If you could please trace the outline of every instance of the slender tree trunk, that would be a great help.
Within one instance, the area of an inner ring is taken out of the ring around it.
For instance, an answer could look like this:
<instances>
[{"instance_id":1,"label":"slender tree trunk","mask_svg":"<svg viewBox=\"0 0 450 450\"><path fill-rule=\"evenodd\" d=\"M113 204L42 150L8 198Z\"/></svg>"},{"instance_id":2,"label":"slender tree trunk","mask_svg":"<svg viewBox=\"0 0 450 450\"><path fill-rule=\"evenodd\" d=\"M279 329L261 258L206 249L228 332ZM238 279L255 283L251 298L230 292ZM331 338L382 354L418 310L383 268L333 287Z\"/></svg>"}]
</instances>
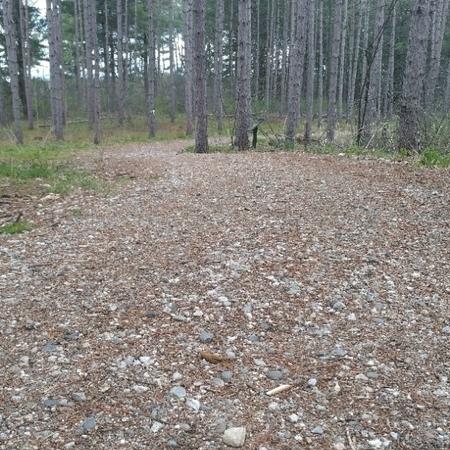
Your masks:
<instances>
[{"instance_id":1,"label":"slender tree trunk","mask_svg":"<svg viewBox=\"0 0 450 450\"><path fill-rule=\"evenodd\" d=\"M4 93L4 81L2 76L0 74L0 127L4 127L7 123L7 119L6 108Z\"/></svg>"},{"instance_id":2,"label":"slender tree trunk","mask_svg":"<svg viewBox=\"0 0 450 450\"><path fill-rule=\"evenodd\" d=\"M22 108L19 90L18 65L16 42L17 37L16 26L14 19L14 5L12 0L3 0L4 26L8 64L10 79L12 106L15 130L15 137L18 144L23 144L23 135L21 123L21 112Z\"/></svg>"},{"instance_id":3,"label":"slender tree trunk","mask_svg":"<svg viewBox=\"0 0 450 450\"><path fill-rule=\"evenodd\" d=\"M118 84L118 118L119 126L123 126L125 118L125 84L124 61L124 48L123 25L123 0L117 0L117 62Z\"/></svg>"},{"instance_id":4,"label":"slender tree trunk","mask_svg":"<svg viewBox=\"0 0 450 450\"><path fill-rule=\"evenodd\" d=\"M207 104L206 79L206 65L205 42L205 18L206 0L193 0L193 20L194 40L193 51L194 73L194 87L195 109L196 126L195 141L195 148L197 153L208 153L208 127Z\"/></svg>"},{"instance_id":5,"label":"slender tree trunk","mask_svg":"<svg viewBox=\"0 0 450 450\"><path fill-rule=\"evenodd\" d=\"M320 129L322 125L323 105L324 84L323 75L324 70L323 33L323 0L319 0L319 14L318 29L319 27L318 36L319 55L318 68L318 126Z\"/></svg>"},{"instance_id":6,"label":"slender tree trunk","mask_svg":"<svg viewBox=\"0 0 450 450\"><path fill-rule=\"evenodd\" d=\"M363 16L368 16L367 7L367 0L360 0L359 7L357 14L357 24L354 49L352 66L351 81L349 87L347 105L347 117L349 121L354 115L355 100L356 84L360 58L360 47L362 26L362 22ZM355 2L355 10L357 9L357 5ZM365 45L367 46L367 40ZM367 31L366 34L368 36Z\"/></svg>"},{"instance_id":7,"label":"slender tree trunk","mask_svg":"<svg viewBox=\"0 0 450 450\"><path fill-rule=\"evenodd\" d=\"M194 128L194 119L193 96L193 29L192 18L193 10L192 0L184 0L184 7L185 27L184 31L185 37L184 36L185 46L185 101L186 123L186 133L188 136L192 135Z\"/></svg>"},{"instance_id":8,"label":"slender tree trunk","mask_svg":"<svg viewBox=\"0 0 450 450\"><path fill-rule=\"evenodd\" d=\"M348 16L349 14L348 25L348 35L349 33L348 44L349 47L348 52L347 83L346 87L347 89L347 94L345 102L346 104L343 110L343 116L345 110L345 115L348 119L348 113L350 106L349 100L351 89L352 80L353 74L353 58L355 51L355 40L356 18L356 0L350 0L349 4L349 8Z\"/></svg>"},{"instance_id":9,"label":"slender tree trunk","mask_svg":"<svg viewBox=\"0 0 450 450\"><path fill-rule=\"evenodd\" d=\"M219 132L223 132L223 87L222 83L223 73L223 43L224 21L224 0L217 0L216 9L215 44L214 73L214 104L218 130Z\"/></svg>"},{"instance_id":10,"label":"slender tree trunk","mask_svg":"<svg viewBox=\"0 0 450 450\"><path fill-rule=\"evenodd\" d=\"M148 77L147 81L148 87L148 129L149 137L152 138L156 135L155 100L155 72L156 68L155 59L155 37L154 14L154 0L147 0L148 28L147 32L148 34Z\"/></svg>"},{"instance_id":11,"label":"slender tree trunk","mask_svg":"<svg viewBox=\"0 0 450 450\"><path fill-rule=\"evenodd\" d=\"M170 27L169 28L169 67L170 87L169 91L170 107L169 111L170 113L170 119L173 124L176 119L176 88L175 69L174 46L174 26L175 28L174 19L174 0L169 0Z\"/></svg>"},{"instance_id":12,"label":"slender tree trunk","mask_svg":"<svg viewBox=\"0 0 450 450\"><path fill-rule=\"evenodd\" d=\"M84 20L85 38L86 60L87 84L87 91L88 113L89 125L92 129L95 125L95 104L94 81L94 62L92 56L94 52L92 36L92 25L90 0L84 0Z\"/></svg>"},{"instance_id":13,"label":"slender tree trunk","mask_svg":"<svg viewBox=\"0 0 450 450\"><path fill-rule=\"evenodd\" d=\"M25 97L27 114L28 126L29 130L34 128L33 111L32 81L31 76L31 51L30 46L29 25L28 2L27 0L23 3L23 0L20 0L19 4L19 8L21 43L23 70L25 89Z\"/></svg>"},{"instance_id":14,"label":"slender tree trunk","mask_svg":"<svg viewBox=\"0 0 450 450\"><path fill-rule=\"evenodd\" d=\"M74 59L75 86L77 93L81 92L81 76L80 71L81 63L80 46L81 46L80 42L79 11L79 6L78 4L79 0L74 0L74 21L75 39L74 48L75 52ZM79 95L77 95L76 98L77 103L79 103L80 99Z\"/></svg>"},{"instance_id":15,"label":"slender tree trunk","mask_svg":"<svg viewBox=\"0 0 450 450\"><path fill-rule=\"evenodd\" d=\"M448 114L450 110L450 58L447 65L447 75L446 84L445 99L444 110L446 114Z\"/></svg>"},{"instance_id":16,"label":"slender tree trunk","mask_svg":"<svg viewBox=\"0 0 450 450\"><path fill-rule=\"evenodd\" d=\"M390 41L389 48L389 53L388 68L386 88L385 105L385 113L388 118L391 118L393 114L394 100L394 82L395 60L395 54L396 32L396 8L394 8L392 12L392 21Z\"/></svg>"},{"instance_id":17,"label":"slender tree trunk","mask_svg":"<svg viewBox=\"0 0 450 450\"><path fill-rule=\"evenodd\" d=\"M238 0L239 11L238 14L239 19L238 26L238 59L236 91L236 117L235 115L236 145L240 151L249 149L249 141L248 134L251 124L251 0Z\"/></svg>"},{"instance_id":18,"label":"slender tree trunk","mask_svg":"<svg viewBox=\"0 0 450 450\"><path fill-rule=\"evenodd\" d=\"M99 144L101 139L100 120L100 69L98 45L97 30L97 25L96 14L97 12L95 3L89 0L85 0L85 7L86 11L85 16L86 21L85 25L86 35L86 43L88 59L88 67L90 72L89 87L89 94L92 98L90 108L92 108L91 114L93 120L92 125L94 132L94 136L93 140L95 145Z\"/></svg>"},{"instance_id":19,"label":"slender tree trunk","mask_svg":"<svg viewBox=\"0 0 450 450\"><path fill-rule=\"evenodd\" d=\"M266 107L268 111L270 109L271 97L271 85L273 70L273 56L274 38L275 16L276 0L269 0L271 7L271 14L267 17L268 25L268 30L266 47L266 63L265 86L265 97Z\"/></svg>"},{"instance_id":20,"label":"slender tree trunk","mask_svg":"<svg viewBox=\"0 0 450 450\"><path fill-rule=\"evenodd\" d=\"M293 31L291 35L290 62L288 89L288 110L285 125L285 136L286 142L290 145L294 145L296 131L300 114L300 102L303 80L304 64L306 45L306 0L301 0L292 4L297 4L297 7L293 10L295 14L295 19L292 25Z\"/></svg>"},{"instance_id":21,"label":"slender tree trunk","mask_svg":"<svg viewBox=\"0 0 450 450\"><path fill-rule=\"evenodd\" d=\"M363 0L364 5L365 7L362 13L364 17L362 35L362 45L363 55L362 59L361 80L361 86L359 96L361 98L366 98L366 92L368 87L365 82L367 78L367 73L368 67L367 63L369 50L369 44L370 6L370 0Z\"/></svg>"},{"instance_id":22,"label":"slender tree trunk","mask_svg":"<svg viewBox=\"0 0 450 450\"><path fill-rule=\"evenodd\" d=\"M104 71L105 77L106 103L108 111L111 112L112 100L111 80L110 67L111 66L110 59L110 54L109 50L110 44L109 39L110 35L109 24L109 17L108 0L104 0L104 62L105 66Z\"/></svg>"},{"instance_id":23,"label":"slender tree trunk","mask_svg":"<svg viewBox=\"0 0 450 450\"><path fill-rule=\"evenodd\" d=\"M50 82L51 100L53 123L53 129L56 139L63 140L64 136L64 89L63 84L61 40L60 29L60 21L61 7L60 0L47 0L47 19L49 30L49 50L50 72Z\"/></svg>"},{"instance_id":24,"label":"slender tree trunk","mask_svg":"<svg viewBox=\"0 0 450 450\"><path fill-rule=\"evenodd\" d=\"M312 138L313 112L314 100L314 83L315 61L315 41L314 43L315 30L314 26L315 22L315 0L308 0L307 24L308 28L307 35L307 63L306 86L306 104L307 102L306 112L305 142L310 143Z\"/></svg>"},{"instance_id":25,"label":"slender tree trunk","mask_svg":"<svg viewBox=\"0 0 450 450\"><path fill-rule=\"evenodd\" d=\"M374 28L373 39L369 51L369 56L372 63L369 68L368 87L367 105L365 105L365 111L362 134L364 143L367 144L372 140L373 126L379 116L380 106L380 93L382 69L383 41L383 30L385 18L385 0L378 0ZM378 42L375 40L379 38Z\"/></svg>"},{"instance_id":26,"label":"slender tree trunk","mask_svg":"<svg viewBox=\"0 0 450 450\"><path fill-rule=\"evenodd\" d=\"M282 56L281 79L281 96L280 109L281 113L286 113L287 109L287 93L288 71L288 57L289 35L289 2L284 2L283 34L282 41Z\"/></svg>"},{"instance_id":27,"label":"slender tree trunk","mask_svg":"<svg viewBox=\"0 0 450 450\"><path fill-rule=\"evenodd\" d=\"M254 64L254 98L259 101L260 91L260 37L261 33L260 28L261 15L260 0L256 0L256 4L255 13L256 19L255 42L254 47L255 51Z\"/></svg>"},{"instance_id":28,"label":"slender tree trunk","mask_svg":"<svg viewBox=\"0 0 450 450\"><path fill-rule=\"evenodd\" d=\"M347 28L348 22L348 0L344 0L343 9L342 27L340 55L339 62L339 70L338 93L337 105L338 110L337 114L339 119L343 118L342 117L343 109L343 100L345 77L346 51Z\"/></svg>"},{"instance_id":29,"label":"slender tree trunk","mask_svg":"<svg viewBox=\"0 0 450 450\"><path fill-rule=\"evenodd\" d=\"M427 51L430 27L430 0L416 0L412 11L408 46L402 92L402 97L400 102L399 121L399 148L410 150L420 150L423 146L421 127L424 114L422 101L425 83L427 56Z\"/></svg>"},{"instance_id":30,"label":"slender tree trunk","mask_svg":"<svg viewBox=\"0 0 450 450\"><path fill-rule=\"evenodd\" d=\"M340 48L342 14L343 0L335 0L333 32L331 47L329 78L328 99L327 130L327 137L330 142L333 142L335 137L336 121L336 110L337 90L339 59Z\"/></svg>"},{"instance_id":31,"label":"slender tree trunk","mask_svg":"<svg viewBox=\"0 0 450 450\"><path fill-rule=\"evenodd\" d=\"M439 76L441 60L441 56L448 16L449 0L438 0L436 3L436 9L434 15L434 29L430 65L429 72L427 77L426 96L428 109L431 109L434 104L436 87Z\"/></svg>"}]
</instances>

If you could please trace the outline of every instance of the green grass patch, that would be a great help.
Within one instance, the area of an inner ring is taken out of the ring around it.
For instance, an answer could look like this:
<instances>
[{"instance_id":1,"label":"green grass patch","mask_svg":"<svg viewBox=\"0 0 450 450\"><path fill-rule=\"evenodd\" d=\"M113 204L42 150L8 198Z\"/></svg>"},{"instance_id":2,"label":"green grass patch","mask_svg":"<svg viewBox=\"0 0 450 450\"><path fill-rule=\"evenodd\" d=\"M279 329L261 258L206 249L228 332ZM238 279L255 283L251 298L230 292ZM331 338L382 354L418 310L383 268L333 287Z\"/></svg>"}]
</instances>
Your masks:
<instances>
[{"instance_id":1,"label":"green grass patch","mask_svg":"<svg viewBox=\"0 0 450 450\"><path fill-rule=\"evenodd\" d=\"M30 223L24 220L20 220L13 223L4 225L0 227L0 234L5 234L10 235L19 234L24 232L29 231L33 228L32 227Z\"/></svg>"},{"instance_id":2,"label":"green grass patch","mask_svg":"<svg viewBox=\"0 0 450 450\"><path fill-rule=\"evenodd\" d=\"M444 153L438 150L434 149L426 149L421 153L419 163L426 167L433 167L446 168L450 167L450 153Z\"/></svg>"}]
</instances>

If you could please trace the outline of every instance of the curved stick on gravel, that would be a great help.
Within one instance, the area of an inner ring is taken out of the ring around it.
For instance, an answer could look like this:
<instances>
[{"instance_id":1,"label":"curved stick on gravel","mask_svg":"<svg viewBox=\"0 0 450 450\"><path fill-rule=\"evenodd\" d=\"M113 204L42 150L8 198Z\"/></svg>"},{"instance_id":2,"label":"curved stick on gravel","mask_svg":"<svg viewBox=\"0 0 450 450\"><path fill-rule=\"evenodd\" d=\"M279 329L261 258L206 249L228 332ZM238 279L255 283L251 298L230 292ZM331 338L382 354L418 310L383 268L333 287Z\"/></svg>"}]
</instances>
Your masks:
<instances>
[{"instance_id":1,"label":"curved stick on gravel","mask_svg":"<svg viewBox=\"0 0 450 450\"><path fill-rule=\"evenodd\" d=\"M273 396L286 391L292 388L292 385L282 385L269 391L267 393L268 396Z\"/></svg>"}]
</instances>

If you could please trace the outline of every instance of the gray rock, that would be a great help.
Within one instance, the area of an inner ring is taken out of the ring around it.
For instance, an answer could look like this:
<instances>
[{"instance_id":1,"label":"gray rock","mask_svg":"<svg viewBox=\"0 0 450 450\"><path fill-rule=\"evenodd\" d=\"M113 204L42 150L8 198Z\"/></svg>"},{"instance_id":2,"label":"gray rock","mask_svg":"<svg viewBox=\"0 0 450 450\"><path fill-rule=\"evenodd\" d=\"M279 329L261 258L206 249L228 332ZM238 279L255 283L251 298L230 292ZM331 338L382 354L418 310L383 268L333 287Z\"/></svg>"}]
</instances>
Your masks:
<instances>
[{"instance_id":1,"label":"gray rock","mask_svg":"<svg viewBox=\"0 0 450 450\"><path fill-rule=\"evenodd\" d=\"M211 382L213 385L214 386L220 388L224 387L225 385L224 381L220 378L213 378Z\"/></svg>"},{"instance_id":2,"label":"gray rock","mask_svg":"<svg viewBox=\"0 0 450 450\"><path fill-rule=\"evenodd\" d=\"M332 308L336 311L341 311L345 309L346 307L344 303L340 301L334 301L332 304Z\"/></svg>"},{"instance_id":3,"label":"gray rock","mask_svg":"<svg viewBox=\"0 0 450 450\"><path fill-rule=\"evenodd\" d=\"M283 374L282 371L278 370L271 370L266 373L266 377L272 380L277 381L282 379L283 378Z\"/></svg>"},{"instance_id":4,"label":"gray rock","mask_svg":"<svg viewBox=\"0 0 450 450\"><path fill-rule=\"evenodd\" d=\"M245 443L246 435L246 427L236 427L234 428L230 428L224 431L223 440L224 444L230 447L237 448L243 447Z\"/></svg>"},{"instance_id":5,"label":"gray rock","mask_svg":"<svg viewBox=\"0 0 450 450\"><path fill-rule=\"evenodd\" d=\"M156 433L160 431L164 426L164 424L160 422L156 421L155 420L152 424L150 431L153 433Z\"/></svg>"},{"instance_id":6,"label":"gray rock","mask_svg":"<svg viewBox=\"0 0 450 450\"><path fill-rule=\"evenodd\" d=\"M333 353L334 355L335 356L339 358L345 357L347 355L347 351L343 348L339 346L335 348Z\"/></svg>"},{"instance_id":7,"label":"gray rock","mask_svg":"<svg viewBox=\"0 0 450 450\"><path fill-rule=\"evenodd\" d=\"M249 335L248 339L249 341L254 343L259 341L259 339L257 335L253 333L254 334Z\"/></svg>"},{"instance_id":8,"label":"gray rock","mask_svg":"<svg viewBox=\"0 0 450 450\"><path fill-rule=\"evenodd\" d=\"M312 378L308 380L308 386L313 387L315 387L317 384L317 380L318 379Z\"/></svg>"},{"instance_id":9,"label":"gray rock","mask_svg":"<svg viewBox=\"0 0 450 450\"><path fill-rule=\"evenodd\" d=\"M167 441L167 446L170 448L177 448L178 446L178 444L176 440L172 439L171 439Z\"/></svg>"},{"instance_id":10,"label":"gray rock","mask_svg":"<svg viewBox=\"0 0 450 450\"><path fill-rule=\"evenodd\" d=\"M86 401L86 397L85 393L81 392L77 392L79 393L75 393L72 395L72 399L77 402L82 402Z\"/></svg>"},{"instance_id":11,"label":"gray rock","mask_svg":"<svg viewBox=\"0 0 450 450\"><path fill-rule=\"evenodd\" d=\"M181 386L174 386L170 391L169 395L176 398L181 399L185 398L187 394L185 388Z\"/></svg>"},{"instance_id":12,"label":"gray rock","mask_svg":"<svg viewBox=\"0 0 450 450\"><path fill-rule=\"evenodd\" d=\"M380 376L379 375L378 373L374 371L371 371L367 373L367 377L370 379L376 379Z\"/></svg>"},{"instance_id":13,"label":"gray rock","mask_svg":"<svg viewBox=\"0 0 450 450\"><path fill-rule=\"evenodd\" d=\"M442 333L449 334L450 334L450 326L447 326L443 327L442 331L444 332Z\"/></svg>"},{"instance_id":14,"label":"gray rock","mask_svg":"<svg viewBox=\"0 0 450 450\"><path fill-rule=\"evenodd\" d=\"M58 401L53 399L46 399L43 401L43 405L48 408L51 408L58 405Z\"/></svg>"},{"instance_id":15,"label":"gray rock","mask_svg":"<svg viewBox=\"0 0 450 450\"><path fill-rule=\"evenodd\" d=\"M220 376L223 381L227 383L230 382L233 376L233 373L230 371L223 371Z\"/></svg>"},{"instance_id":16,"label":"gray rock","mask_svg":"<svg viewBox=\"0 0 450 450\"><path fill-rule=\"evenodd\" d=\"M201 332L199 338L202 343L211 343L214 339L214 335L211 333L204 330L202 331Z\"/></svg>"},{"instance_id":17,"label":"gray rock","mask_svg":"<svg viewBox=\"0 0 450 450\"><path fill-rule=\"evenodd\" d=\"M76 331L74 332L66 332L64 335L64 339L67 341L74 341L79 339L80 337L80 332Z\"/></svg>"},{"instance_id":18,"label":"gray rock","mask_svg":"<svg viewBox=\"0 0 450 450\"><path fill-rule=\"evenodd\" d=\"M93 416L89 416L91 417L87 417L83 422L81 426L83 431L85 432L89 432L95 429L96 425L96 418Z\"/></svg>"},{"instance_id":19,"label":"gray rock","mask_svg":"<svg viewBox=\"0 0 450 450\"><path fill-rule=\"evenodd\" d=\"M320 426L316 426L315 428L311 430L312 433L318 435L322 435L324 432L323 428Z\"/></svg>"},{"instance_id":20,"label":"gray rock","mask_svg":"<svg viewBox=\"0 0 450 450\"><path fill-rule=\"evenodd\" d=\"M186 405L190 408L196 412L200 412L199 411L201 407L201 404L199 400L192 398L188 398L186 402Z\"/></svg>"},{"instance_id":21,"label":"gray rock","mask_svg":"<svg viewBox=\"0 0 450 450\"><path fill-rule=\"evenodd\" d=\"M57 344L54 342L49 342L45 344L42 350L47 353L51 353L56 351L57 349Z\"/></svg>"}]
</instances>

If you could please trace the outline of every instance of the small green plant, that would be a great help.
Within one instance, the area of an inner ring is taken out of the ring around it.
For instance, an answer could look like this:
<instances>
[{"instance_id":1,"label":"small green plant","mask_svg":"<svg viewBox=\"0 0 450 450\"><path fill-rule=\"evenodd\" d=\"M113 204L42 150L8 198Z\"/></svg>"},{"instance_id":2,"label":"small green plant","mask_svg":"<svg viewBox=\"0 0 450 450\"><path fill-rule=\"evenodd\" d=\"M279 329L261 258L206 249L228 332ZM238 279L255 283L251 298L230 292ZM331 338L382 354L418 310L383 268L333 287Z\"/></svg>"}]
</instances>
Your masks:
<instances>
[{"instance_id":1,"label":"small green plant","mask_svg":"<svg viewBox=\"0 0 450 450\"><path fill-rule=\"evenodd\" d=\"M0 228L0 234L6 234L10 235L19 234L24 232L29 231L33 228L32 227L30 223L24 220L18 220L16 222L4 225Z\"/></svg>"},{"instance_id":2,"label":"small green plant","mask_svg":"<svg viewBox=\"0 0 450 450\"><path fill-rule=\"evenodd\" d=\"M420 159L420 164L426 167L437 167L446 168L450 167L450 153L444 153L439 151L435 149L425 149L422 153Z\"/></svg>"}]
</instances>

